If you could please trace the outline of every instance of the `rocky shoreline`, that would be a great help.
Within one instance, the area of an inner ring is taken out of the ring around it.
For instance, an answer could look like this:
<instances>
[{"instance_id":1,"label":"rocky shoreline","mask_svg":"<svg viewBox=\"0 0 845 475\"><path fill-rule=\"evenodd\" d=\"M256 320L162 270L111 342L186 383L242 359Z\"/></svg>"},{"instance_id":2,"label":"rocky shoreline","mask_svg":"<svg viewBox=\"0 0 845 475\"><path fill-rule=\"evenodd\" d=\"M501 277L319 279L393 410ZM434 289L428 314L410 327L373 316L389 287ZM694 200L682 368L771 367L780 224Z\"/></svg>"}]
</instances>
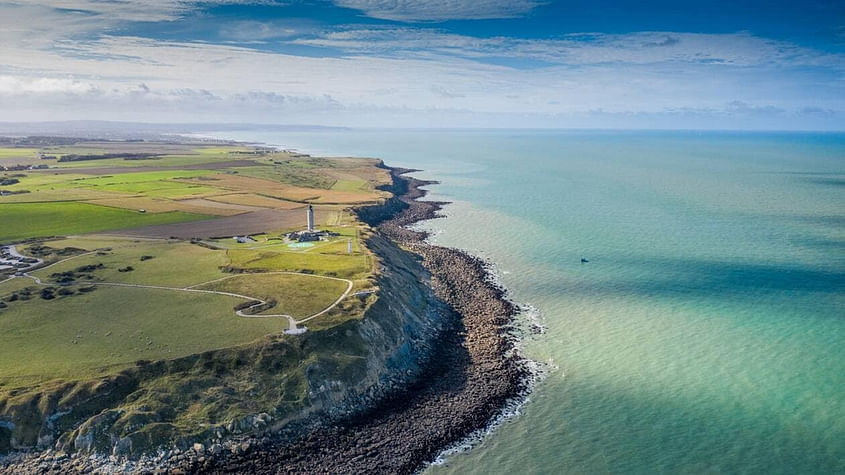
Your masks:
<instances>
[{"instance_id":1,"label":"rocky shoreline","mask_svg":"<svg viewBox=\"0 0 845 475\"><path fill-rule=\"evenodd\" d=\"M222 441L210 446L196 444L184 450L175 449L158 457L147 457L135 462L108 456L50 453L22 455L20 461L7 460L6 470L25 469L27 473L106 472L123 471L149 473L414 473L435 460L442 451L487 428L509 407L526 396L533 374L528 361L519 355L516 338L511 330L518 308L506 298L504 290L493 280L487 263L462 251L428 244L426 233L409 229L412 224L437 217L443 203L419 200L427 194L421 187L433 183L403 176L413 170L392 168L394 197L385 204L358 209L359 217L378 230L380 234L412 252L430 275L434 293L453 310L420 376L410 386L397 390L374 406L345 419L327 422L321 427L293 441L280 434Z\"/></svg>"},{"instance_id":2,"label":"rocky shoreline","mask_svg":"<svg viewBox=\"0 0 845 475\"><path fill-rule=\"evenodd\" d=\"M396 198L383 206L361 211L361 218L378 228L379 232L420 256L423 265L431 274L435 293L455 310L455 317L431 360L431 364L419 382L351 421L317 432L292 444L276 447L271 444L251 452L216 460L209 471L216 473L246 472L257 473L414 473L433 461L441 451L491 424L510 402L526 394L532 373L526 361L518 353L515 339L508 329L519 309L505 297L504 290L493 282L485 262L460 250L431 245L426 242L427 233L408 229L410 224L437 217L443 203L418 200L427 193L420 187L433 183L402 176L414 170L390 169L394 177Z\"/></svg>"}]
</instances>

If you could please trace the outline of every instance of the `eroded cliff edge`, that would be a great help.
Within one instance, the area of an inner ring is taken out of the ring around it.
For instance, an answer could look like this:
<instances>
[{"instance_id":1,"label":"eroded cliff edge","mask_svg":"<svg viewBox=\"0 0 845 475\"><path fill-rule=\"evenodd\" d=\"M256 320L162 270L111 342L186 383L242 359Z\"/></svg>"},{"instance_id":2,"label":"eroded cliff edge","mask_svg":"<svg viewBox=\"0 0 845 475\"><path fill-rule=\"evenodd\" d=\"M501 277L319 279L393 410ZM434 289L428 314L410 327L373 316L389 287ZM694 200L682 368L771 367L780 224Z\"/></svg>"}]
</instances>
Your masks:
<instances>
[{"instance_id":1,"label":"eroded cliff edge","mask_svg":"<svg viewBox=\"0 0 845 475\"><path fill-rule=\"evenodd\" d=\"M117 463L128 468L147 469L157 466L181 466L195 471L217 454L243 452L264 443L294 440L316 429L356 415L419 379L452 312L432 292L429 274L417 259L384 236L374 233L365 242L378 258L381 270L376 277L377 297L360 320L350 320L331 328L298 336L273 336L252 344L167 361L145 362L112 376L86 382L53 382L0 399L0 442L15 453L0 460L0 471L16 472L55 464L68 469L92 468ZM195 444L202 444L202 450L194 450Z\"/></svg>"},{"instance_id":2,"label":"eroded cliff edge","mask_svg":"<svg viewBox=\"0 0 845 475\"><path fill-rule=\"evenodd\" d=\"M321 472L344 473L376 472L407 473L419 469L446 447L489 424L509 401L525 393L529 372L524 360L519 357L509 328L516 309L491 280L486 263L458 250L427 245L424 233L409 230L406 225L434 217L441 204L422 201L424 182L403 176L408 170L392 169L394 198L379 206L359 209L359 216L378 230L367 239L368 247L380 258L379 297L362 319L296 338L270 338L252 345L204 353L171 361L146 363L89 386L68 384L44 396L0 402L0 419L10 428L10 442L52 448L45 452L6 458L6 471L28 469L84 470L89 469L169 470L199 472ZM203 408L194 418L199 424L184 424L184 415ZM15 425L26 415L31 418L27 424Z\"/></svg>"},{"instance_id":3,"label":"eroded cliff edge","mask_svg":"<svg viewBox=\"0 0 845 475\"><path fill-rule=\"evenodd\" d=\"M391 169L394 180L392 190L396 196L383 205L360 209L359 216L377 229L381 235L397 243L421 259L421 263L431 276L431 285L439 299L453 310L453 318L448 321L422 375L416 382L392 395L368 411L292 443L271 444L249 453L215 459L209 471L220 473L413 473L433 460L443 449L488 426L511 402L525 398L533 375L527 360L520 355L512 327L517 308L505 296L505 291L492 280L489 267L485 262L462 251L427 244L425 233L408 229L411 224L436 217L442 203L418 200L426 194L421 187L431 183L403 176L414 170Z\"/></svg>"}]
</instances>

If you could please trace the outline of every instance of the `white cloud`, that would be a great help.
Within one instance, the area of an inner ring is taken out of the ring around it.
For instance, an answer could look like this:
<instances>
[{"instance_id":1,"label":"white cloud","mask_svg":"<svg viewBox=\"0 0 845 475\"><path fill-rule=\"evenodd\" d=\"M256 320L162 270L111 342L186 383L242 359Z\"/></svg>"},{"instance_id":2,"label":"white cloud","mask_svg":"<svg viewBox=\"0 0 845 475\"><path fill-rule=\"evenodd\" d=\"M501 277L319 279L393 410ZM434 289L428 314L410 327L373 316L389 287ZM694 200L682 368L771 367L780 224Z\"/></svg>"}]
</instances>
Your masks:
<instances>
[{"instance_id":1,"label":"white cloud","mask_svg":"<svg viewBox=\"0 0 845 475\"><path fill-rule=\"evenodd\" d=\"M329 32L319 37L297 39L296 43L337 49L354 54L376 54L401 57L430 57L434 54L480 59L487 58L530 59L547 63L573 65L622 63L629 64L650 64L664 62L682 62L740 66L765 65L810 65L845 70L845 58L841 55L823 53L784 42L758 37L745 32L722 34L709 34L662 32L641 32L615 35L594 33L572 34L556 39L528 39L501 37L479 38L447 33L432 29L406 28L378 28L370 27Z\"/></svg>"},{"instance_id":2,"label":"white cloud","mask_svg":"<svg viewBox=\"0 0 845 475\"><path fill-rule=\"evenodd\" d=\"M294 25L288 22L239 21L227 22L221 26L219 31L221 36L229 40L234 40L243 42L260 41L284 38L291 38L295 36L303 34L311 29L303 26L302 24Z\"/></svg>"},{"instance_id":3,"label":"white cloud","mask_svg":"<svg viewBox=\"0 0 845 475\"><path fill-rule=\"evenodd\" d=\"M25 0L5 0L7 4L23 6L37 6L49 8L75 11L94 16L101 20L111 20L123 22L147 21L151 22L174 20L195 9L198 4L212 5L217 4L263 4L286 3L281 1L267 0Z\"/></svg>"},{"instance_id":4,"label":"white cloud","mask_svg":"<svg viewBox=\"0 0 845 475\"><path fill-rule=\"evenodd\" d=\"M533 0L428 0L424 1L414 0L335 0L334 3L339 6L363 11L368 17L407 22L436 22L450 20L472 20L510 18L523 16L541 3Z\"/></svg>"},{"instance_id":5,"label":"white cloud","mask_svg":"<svg viewBox=\"0 0 845 475\"><path fill-rule=\"evenodd\" d=\"M37 94L52 94L56 93L71 94L90 94L99 92L99 88L93 84L72 79L52 78L24 78L5 75L0 76L0 94L5 95L17 95L34 93Z\"/></svg>"},{"instance_id":6,"label":"white cloud","mask_svg":"<svg viewBox=\"0 0 845 475\"><path fill-rule=\"evenodd\" d=\"M313 122L340 125L547 125L592 126L590 120L606 120L608 126L624 123L673 124L671 119L706 124L706 117L759 122L801 116L803 123L844 125L845 91L843 57L743 33L717 35L668 32L643 32L619 35L595 34L569 35L551 39L479 38L446 33L437 29L354 27L317 34L306 27L306 37L286 23L249 23L248 34L232 39L337 48L345 57L306 57L221 44L167 41L118 35L122 14L137 15L127 1L58 0L62 5L86 10L69 12L32 4L0 7L0 110L3 116L27 120L81 117L124 120L258 122ZM180 15L187 2L152 0L146 13L166 17ZM531 70L501 66L508 61L533 60L545 66Z\"/></svg>"}]
</instances>

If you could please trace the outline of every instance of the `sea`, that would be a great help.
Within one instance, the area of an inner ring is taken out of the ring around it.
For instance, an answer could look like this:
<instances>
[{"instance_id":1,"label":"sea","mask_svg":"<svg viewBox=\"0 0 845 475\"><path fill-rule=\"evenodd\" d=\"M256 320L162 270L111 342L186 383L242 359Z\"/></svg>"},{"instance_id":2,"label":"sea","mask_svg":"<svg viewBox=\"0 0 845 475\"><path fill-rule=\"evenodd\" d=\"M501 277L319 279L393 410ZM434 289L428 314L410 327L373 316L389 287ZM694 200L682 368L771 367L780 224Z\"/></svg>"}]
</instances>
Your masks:
<instances>
[{"instance_id":1,"label":"sea","mask_svg":"<svg viewBox=\"0 0 845 475\"><path fill-rule=\"evenodd\" d=\"M540 331L523 331L523 353L540 364L546 374L518 412L466 451L452 454L426 470L431 474L554 474L845 473L845 134L821 133L475 130L352 130L281 132L213 132L217 136L276 145L318 155L379 157L389 165L422 169L413 175L442 182L429 187L431 199L449 201L443 217L423 224L436 244L461 248L491 261L510 297L524 307L521 322Z\"/></svg>"}]
</instances>

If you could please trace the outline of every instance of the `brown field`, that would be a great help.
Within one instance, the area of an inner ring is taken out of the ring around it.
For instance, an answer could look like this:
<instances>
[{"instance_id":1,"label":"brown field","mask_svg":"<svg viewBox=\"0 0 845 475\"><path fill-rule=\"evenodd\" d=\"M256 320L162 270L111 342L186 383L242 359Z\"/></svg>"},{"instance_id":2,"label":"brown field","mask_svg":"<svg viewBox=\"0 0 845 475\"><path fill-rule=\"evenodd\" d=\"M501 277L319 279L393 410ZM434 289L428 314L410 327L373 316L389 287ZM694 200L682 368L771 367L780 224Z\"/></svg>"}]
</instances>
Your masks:
<instances>
[{"instance_id":1,"label":"brown field","mask_svg":"<svg viewBox=\"0 0 845 475\"><path fill-rule=\"evenodd\" d=\"M180 179L175 181L193 184L202 184L235 191L247 191L293 201L320 203L332 203L347 204L378 201L381 197L380 193L368 192L353 192L307 188L299 187L280 183L264 179L224 174L219 174L197 178Z\"/></svg>"},{"instance_id":2,"label":"brown field","mask_svg":"<svg viewBox=\"0 0 845 475\"><path fill-rule=\"evenodd\" d=\"M205 199L223 203L227 203L255 207L282 209L295 209L305 207L303 203L288 201L250 193L234 193L222 195L210 196Z\"/></svg>"},{"instance_id":3,"label":"brown field","mask_svg":"<svg viewBox=\"0 0 845 475\"><path fill-rule=\"evenodd\" d=\"M116 231L111 234L145 237L163 238L176 237L184 239L227 237L276 231L298 229L304 227L305 221L305 213L303 209L288 210L272 209L264 209L231 216L208 220L149 226L133 229ZM338 212L332 209L315 207L315 221L319 224L324 224Z\"/></svg>"},{"instance_id":4,"label":"brown field","mask_svg":"<svg viewBox=\"0 0 845 475\"><path fill-rule=\"evenodd\" d=\"M99 199L87 201L90 203L105 206L135 210L142 209L149 213L157 213L173 211L180 211L201 214L224 216L230 216L256 210L259 208L232 204L220 203L200 198L195 198L183 200L171 200L142 197L129 197L125 198Z\"/></svg>"},{"instance_id":5,"label":"brown field","mask_svg":"<svg viewBox=\"0 0 845 475\"><path fill-rule=\"evenodd\" d=\"M261 207L230 203L222 202L205 198L192 198L194 199L180 200L176 202L181 206L188 206L212 210L217 210L221 213L226 212L226 215L233 214L238 214L246 212L259 210Z\"/></svg>"},{"instance_id":6,"label":"brown field","mask_svg":"<svg viewBox=\"0 0 845 475\"><path fill-rule=\"evenodd\" d=\"M329 169L325 172L339 180L352 179L357 178L369 183L374 187L391 182L390 174L387 170L371 167L368 160L367 166L346 167L334 170Z\"/></svg>"}]
</instances>

